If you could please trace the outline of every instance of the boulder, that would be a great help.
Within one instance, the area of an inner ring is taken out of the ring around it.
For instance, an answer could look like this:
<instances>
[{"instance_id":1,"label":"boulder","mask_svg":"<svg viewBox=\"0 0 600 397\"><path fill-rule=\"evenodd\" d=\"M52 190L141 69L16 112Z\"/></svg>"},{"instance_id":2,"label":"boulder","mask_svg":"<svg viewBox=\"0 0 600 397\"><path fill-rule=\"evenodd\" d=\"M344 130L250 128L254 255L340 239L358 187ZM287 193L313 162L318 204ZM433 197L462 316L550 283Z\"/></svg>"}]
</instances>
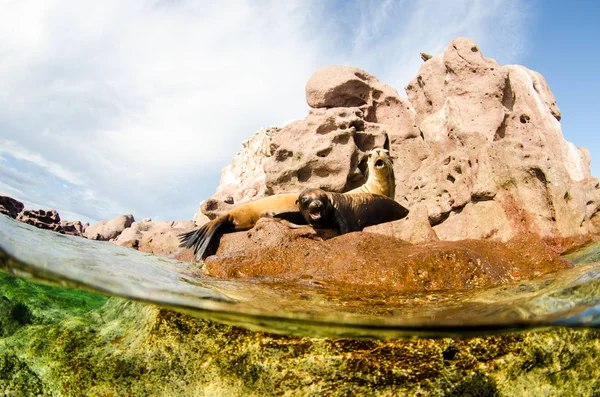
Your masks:
<instances>
[{"instance_id":1,"label":"boulder","mask_svg":"<svg viewBox=\"0 0 600 397\"><path fill-rule=\"evenodd\" d=\"M18 214L24 209L24 204L16 199L6 196L0 196L0 213L4 214L11 217L11 218L16 219Z\"/></svg>"},{"instance_id":2,"label":"boulder","mask_svg":"<svg viewBox=\"0 0 600 397\"><path fill-rule=\"evenodd\" d=\"M161 222L144 221L140 222L133 222L128 228L124 229L114 241L115 244L129 247L144 252L152 253L158 255L169 255L181 250L178 235L193 229L195 225L194 221L177 221Z\"/></svg>"},{"instance_id":3,"label":"boulder","mask_svg":"<svg viewBox=\"0 0 600 397\"><path fill-rule=\"evenodd\" d=\"M83 223L80 221L61 221L60 223L63 233L76 236L84 236L86 228L89 226L89 223Z\"/></svg>"},{"instance_id":4,"label":"boulder","mask_svg":"<svg viewBox=\"0 0 600 397\"><path fill-rule=\"evenodd\" d=\"M50 230L57 232L61 232L62 230L60 216L56 210L25 210L21 211L17 217L17 220L34 226L40 228Z\"/></svg>"},{"instance_id":5,"label":"boulder","mask_svg":"<svg viewBox=\"0 0 600 397\"><path fill-rule=\"evenodd\" d=\"M117 238L119 235L135 221L133 215L130 214L126 215L120 215L111 220L103 220L86 228L84 235L89 239L106 241Z\"/></svg>"},{"instance_id":6,"label":"boulder","mask_svg":"<svg viewBox=\"0 0 600 397\"><path fill-rule=\"evenodd\" d=\"M274 279L313 284L352 288L355 294L365 290L371 293L408 293L447 290L462 290L494 286L525 280L572 267L533 235L525 236L507 243L481 240L467 240L452 242L437 241L414 245L393 237L365 232L355 232L335 237L319 235L310 228L290 229L277 220L263 219L252 230L223 236L216 255L210 256L205 260L204 273L210 276L229 279Z\"/></svg>"}]
</instances>

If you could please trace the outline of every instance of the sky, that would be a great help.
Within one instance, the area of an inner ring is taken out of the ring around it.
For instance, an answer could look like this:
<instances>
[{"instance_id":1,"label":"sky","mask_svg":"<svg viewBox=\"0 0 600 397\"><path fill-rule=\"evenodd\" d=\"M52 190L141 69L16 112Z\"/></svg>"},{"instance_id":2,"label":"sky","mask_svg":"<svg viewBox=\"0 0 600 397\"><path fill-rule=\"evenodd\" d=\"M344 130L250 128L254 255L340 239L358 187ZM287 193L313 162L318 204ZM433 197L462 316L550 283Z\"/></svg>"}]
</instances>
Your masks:
<instances>
[{"instance_id":1,"label":"sky","mask_svg":"<svg viewBox=\"0 0 600 397\"><path fill-rule=\"evenodd\" d=\"M333 1L302 0L270 1L103 0L0 0L0 193L23 201L27 208L56 208L64 219L94 222L130 212L138 219L168 220L191 219L202 201L212 195L218 185L222 168L229 164L245 140L262 127L278 126L306 116L305 83L316 70L327 65L346 65L362 68L406 97L403 89L416 75L421 64L419 53L440 54L452 39L461 36L475 40L484 55L504 64L520 64L544 74L562 112L562 131L567 140L591 150L593 175L600 176L600 147L595 118L600 110L598 65L600 60L600 1L463 0Z\"/></svg>"}]
</instances>

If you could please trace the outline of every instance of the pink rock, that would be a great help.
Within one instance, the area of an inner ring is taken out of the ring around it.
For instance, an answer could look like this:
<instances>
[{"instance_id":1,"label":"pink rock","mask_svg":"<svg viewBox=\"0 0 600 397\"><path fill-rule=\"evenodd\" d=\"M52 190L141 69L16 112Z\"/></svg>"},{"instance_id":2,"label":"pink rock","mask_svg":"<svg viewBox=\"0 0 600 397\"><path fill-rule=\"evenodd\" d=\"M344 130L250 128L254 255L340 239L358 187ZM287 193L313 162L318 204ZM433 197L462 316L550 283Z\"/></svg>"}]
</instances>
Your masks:
<instances>
[{"instance_id":1,"label":"pink rock","mask_svg":"<svg viewBox=\"0 0 600 397\"><path fill-rule=\"evenodd\" d=\"M135 221L133 215L129 214L127 215L120 215L113 219L108 221L104 220L90 226L85 230L85 235L88 239L108 241L115 238Z\"/></svg>"}]
</instances>

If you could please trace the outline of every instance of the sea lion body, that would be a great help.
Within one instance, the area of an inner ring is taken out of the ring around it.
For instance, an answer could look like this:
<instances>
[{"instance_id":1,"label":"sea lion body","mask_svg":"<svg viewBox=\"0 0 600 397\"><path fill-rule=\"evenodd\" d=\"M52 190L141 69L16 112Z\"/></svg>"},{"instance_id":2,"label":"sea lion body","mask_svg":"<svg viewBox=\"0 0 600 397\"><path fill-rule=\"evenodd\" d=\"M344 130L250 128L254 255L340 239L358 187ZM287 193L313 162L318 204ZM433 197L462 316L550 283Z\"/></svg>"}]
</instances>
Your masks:
<instances>
[{"instance_id":1,"label":"sea lion body","mask_svg":"<svg viewBox=\"0 0 600 397\"><path fill-rule=\"evenodd\" d=\"M178 235L181 241L180 247L190 248L194 247L194 253L196 260L202 258L210 242L215 235L251 229L261 217L268 216L277 216L284 219L290 218L297 221L294 215L299 213L297 203L298 194L292 193L269 196L255 201L242 204L228 211L224 214L202 225L199 229Z\"/></svg>"},{"instance_id":2,"label":"sea lion body","mask_svg":"<svg viewBox=\"0 0 600 397\"><path fill-rule=\"evenodd\" d=\"M297 224L306 222L296 202L298 198L298 193L288 193L270 196L239 205L205 224L198 229L179 235L180 241L180 247L193 248L196 261L203 257L210 242L214 237L227 233L251 229L261 217L267 216L285 219ZM369 152L367 174L367 180L365 184L344 194L353 194L353 201L357 207L353 212L361 217L352 216L352 211L348 210L344 219L357 220L350 223L351 230L362 230L365 219L373 225L381 211L377 209L372 213L368 208L377 208L384 206L395 207L391 204L372 197L375 195L386 196L393 200L395 192L395 181L392 164L388 151L384 149L375 149ZM345 199L335 196L334 202L341 208L338 212L344 212L349 205ZM357 194L368 194L370 198L359 196ZM383 216L385 220L390 217ZM388 221L384 220L377 223ZM357 204L362 201L361 205Z\"/></svg>"},{"instance_id":3,"label":"sea lion body","mask_svg":"<svg viewBox=\"0 0 600 397\"><path fill-rule=\"evenodd\" d=\"M346 194L363 193L370 193L385 196L395 200L395 178L392 161L389 155L389 151L385 149L374 149L369 153L367 163L367 181L359 187L344 193Z\"/></svg>"},{"instance_id":4,"label":"sea lion body","mask_svg":"<svg viewBox=\"0 0 600 397\"><path fill-rule=\"evenodd\" d=\"M307 189L301 193L298 199L298 205L301 213L308 223L318 228L335 228L342 234L361 230L365 227L400 219L408 215L408 210L394 200L382 195L367 193L346 193L342 194L329 192L319 189Z\"/></svg>"}]
</instances>

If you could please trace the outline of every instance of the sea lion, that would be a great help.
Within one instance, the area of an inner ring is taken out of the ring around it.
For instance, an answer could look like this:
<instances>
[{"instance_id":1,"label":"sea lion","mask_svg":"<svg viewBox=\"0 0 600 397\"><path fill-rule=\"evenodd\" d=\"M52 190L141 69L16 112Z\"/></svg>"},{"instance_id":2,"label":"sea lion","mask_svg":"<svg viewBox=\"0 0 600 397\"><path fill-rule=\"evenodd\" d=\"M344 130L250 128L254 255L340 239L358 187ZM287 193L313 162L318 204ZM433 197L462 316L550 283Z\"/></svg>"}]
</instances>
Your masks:
<instances>
[{"instance_id":1,"label":"sea lion","mask_svg":"<svg viewBox=\"0 0 600 397\"><path fill-rule=\"evenodd\" d=\"M367 193L337 193L327 192L321 189L306 189L298 196L298 206L301 213L307 222L317 228L335 228L342 234L361 230L365 227L400 219L406 216L409 211L393 199L382 195Z\"/></svg>"},{"instance_id":2,"label":"sea lion","mask_svg":"<svg viewBox=\"0 0 600 397\"><path fill-rule=\"evenodd\" d=\"M395 197L395 178L392 161L389 155L389 150L378 148L369 152L367 163L367 181L359 187L344 193L346 194L351 193L369 193L382 195L394 199Z\"/></svg>"},{"instance_id":3,"label":"sea lion","mask_svg":"<svg viewBox=\"0 0 600 397\"><path fill-rule=\"evenodd\" d=\"M287 193L270 196L254 201L242 204L230 210L205 224L198 229L179 235L180 247L193 248L196 261L203 257L210 242L214 237L227 233L251 229L255 225L259 218L265 216L281 218L292 222L292 226L303 224L307 222L301 213L296 203L298 199L298 193ZM371 193L394 198L395 188L395 182L392 163L387 149L374 149L368 154L367 182L363 185L347 193Z\"/></svg>"},{"instance_id":4,"label":"sea lion","mask_svg":"<svg viewBox=\"0 0 600 397\"><path fill-rule=\"evenodd\" d=\"M199 229L178 235L181 243L180 247L190 248L193 247L196 260L202 258L210 242L215 235L251 229L261 217L267 216L271 217L275 216L295 222L301 222L303 219L299 213L298 207L296 203L298 197L298 193L290 193L270 196L254 201L242 204L228 211L224 214L201 226Z\"/></svg>"}]
</instances>

